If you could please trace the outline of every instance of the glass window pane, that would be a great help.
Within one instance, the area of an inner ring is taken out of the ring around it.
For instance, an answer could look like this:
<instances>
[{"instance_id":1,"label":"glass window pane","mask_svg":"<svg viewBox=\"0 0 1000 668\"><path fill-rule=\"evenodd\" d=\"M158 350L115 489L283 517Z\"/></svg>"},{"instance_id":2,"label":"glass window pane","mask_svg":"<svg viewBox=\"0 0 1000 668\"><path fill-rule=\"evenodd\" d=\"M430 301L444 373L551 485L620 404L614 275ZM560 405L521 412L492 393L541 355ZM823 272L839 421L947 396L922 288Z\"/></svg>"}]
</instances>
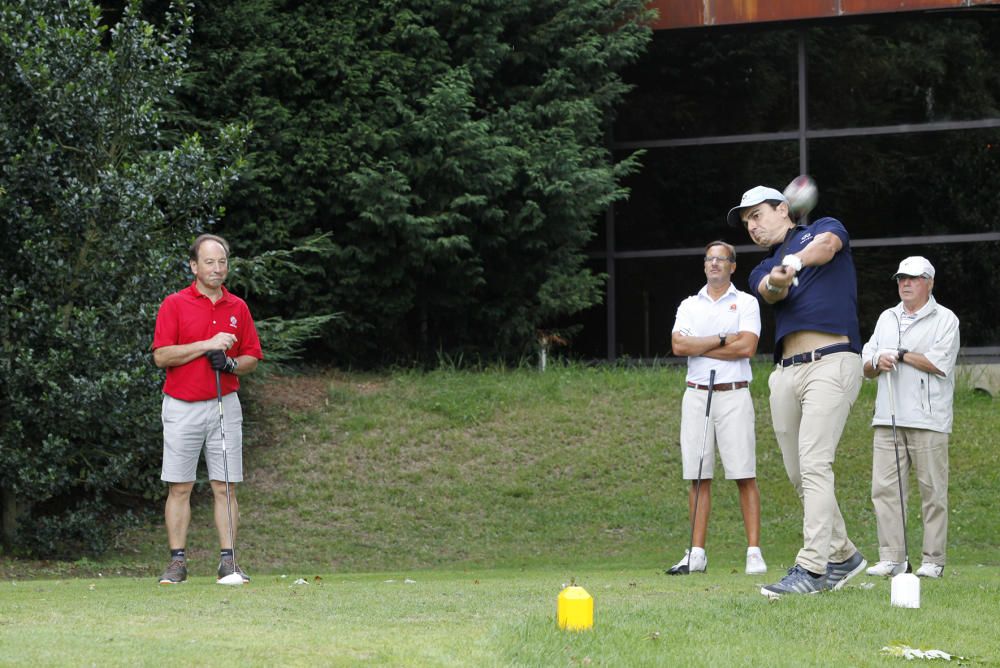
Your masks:
<instances>
[{"instance_id":1,"label":"glass window pane","mask_svg":"<svg viewBox=\"0 0 1000 668\"><path fill-rule=\"evenodd\" d=\"M992 130L920 133L913 134L831 139L810 142L811 171L820 190L819 202L813 216L831 215L841 220L855 239L906 236L979 233L1000 230L1000 186L1000 128Z\"/></svg>"},{"instance_id":2,"label":"glass window pane","mask_svg":"<svg viewBox=\"0 0 1000 668\"><path fill-rule=\"evenodd\" d=\"M756 185L765 184L781 189L797 174L798 150L796 142L768 142L751 144L716 145L647 150L641 160L644 168L624 183L632 190L629 199L615 205L615 243L619 251L702 246L712 240L721 239L737 245L750 242L743 230L729 227L725 221L728 210L738 203L743 192Z\"/></svg>"},{"instance_id":3,"label":"glass window pane","mask_svg":"<svg viewBox=\"0 0 1000 668\"><path fill-rule=\"evenodd\" d=\"M1000 24L995 14L964 12L959 16L890 14L861 23L834 22L807 32L809 127L824 129L954 120L966 120L997 116L1000 105Z\"/></svg>"},{"instance_id":4,"label":"glass window pane","mask_svg":"<svg viewBox=\"0 0 1000 668\"><path fill-rule=\"evenodd\" d=\"M727 29L657 31L645 56L625 74L625 81L636 86L619 109L614 135L616 141L660 139L794 130L798 124L797 36L793 30Z\"/></svg>"}]
</instances>

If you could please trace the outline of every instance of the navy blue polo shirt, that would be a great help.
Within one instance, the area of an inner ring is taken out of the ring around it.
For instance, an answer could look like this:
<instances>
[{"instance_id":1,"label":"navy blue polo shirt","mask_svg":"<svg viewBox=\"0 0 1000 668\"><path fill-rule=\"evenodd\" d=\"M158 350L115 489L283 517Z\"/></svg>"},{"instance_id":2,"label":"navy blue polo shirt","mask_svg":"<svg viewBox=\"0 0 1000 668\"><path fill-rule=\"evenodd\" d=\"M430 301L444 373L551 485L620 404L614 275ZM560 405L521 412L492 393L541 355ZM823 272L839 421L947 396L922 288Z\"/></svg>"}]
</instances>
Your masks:
<instances>
[{"instance_id":1,"label":"navy blue polo shirt","mask_svg":"<svg viewBox=\"0 0 1000 668\"><path fill-rule=\"evenodd\" d=\"M796 331L812 330L848 336L852 351L860 353L861 346L857 307L857 285L855 269L849 243L849 235L840 221L830 217L824 217L808 225L797 225L790 230L783 243L772 247L768 257L753 269L749 278L750 292L763 302L757 288L760 282L775 266L779 266L785 255L799 252L821 233L831 232L840 238L843 245L830 262L820 266L805 267L797 275L800 285L791 287L787 297L773 305L776 323L774 361L782 359L782 338Z\"/></svg>"}]
</instances>

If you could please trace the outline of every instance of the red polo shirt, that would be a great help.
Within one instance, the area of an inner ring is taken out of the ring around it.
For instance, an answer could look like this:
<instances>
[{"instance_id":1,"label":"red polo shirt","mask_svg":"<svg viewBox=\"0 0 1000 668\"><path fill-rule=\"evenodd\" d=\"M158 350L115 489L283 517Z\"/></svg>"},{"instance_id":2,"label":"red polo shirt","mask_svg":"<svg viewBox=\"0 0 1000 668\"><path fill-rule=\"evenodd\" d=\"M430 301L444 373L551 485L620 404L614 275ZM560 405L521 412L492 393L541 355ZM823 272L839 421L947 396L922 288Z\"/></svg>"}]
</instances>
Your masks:
<instances>
[{"instance_id":1,"label":"red polo shirt","mask_svg":"<svg viewBox=\"0 0 1000 668\"><path fill-rule=\"evenodd\" d=\"M248 355L261 360L263 356L257 332L249 310L245 302L222 287L222 297L215 303L199 292L193 281L190 286L166 297L158 310L154 334L153 349L174 345L187 344L209 339L220 331L236 334L237 342L226 352L229 357ZM207 358L202 356L180 366L167 368L163 392L182 401L198 401L216 398L215 374ZM233 374L221 373L222 391L224 395L239 390L239 379Z\"/></svg>"}]
</instances>

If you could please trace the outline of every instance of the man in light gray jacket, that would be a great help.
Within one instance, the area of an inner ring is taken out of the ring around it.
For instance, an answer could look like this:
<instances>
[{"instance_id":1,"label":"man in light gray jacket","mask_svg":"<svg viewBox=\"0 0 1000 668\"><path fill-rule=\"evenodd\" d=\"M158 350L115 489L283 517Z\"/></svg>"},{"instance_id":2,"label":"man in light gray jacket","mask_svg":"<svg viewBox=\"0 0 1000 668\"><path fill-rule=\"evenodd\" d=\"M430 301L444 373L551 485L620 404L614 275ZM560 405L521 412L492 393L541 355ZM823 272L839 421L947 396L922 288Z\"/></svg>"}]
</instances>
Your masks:
<instances>
[{"instance_id":1,"label":"man in light gray jacket","mask_svg":"<svg viewBox=\"0 0 1000 668\"><path fill-rule=\"evenodd\" d=\"M903 260L893 277L897 282L901 302L880 315L872 337L862 350L865 378L879 378L874 419L874 436L872 486L872 499L876 515L880 561L866 571L869 575L888 576L903 571L905 555L903 522L896 457L897 446L899 451L899 469L905 499L909 470L913 470L920 489L924 530L921 567L916 571L917 576L937 578L942 575L945 563L948 519L948 447L953 418L954 373L960 343L958 318L951 310L937 303L932 295L935 269L925 257L913 256ZM892 433L893 415L896 423L896 443ZM892 400L888 389L892 382Z\"/></svg>"}]
</instances>

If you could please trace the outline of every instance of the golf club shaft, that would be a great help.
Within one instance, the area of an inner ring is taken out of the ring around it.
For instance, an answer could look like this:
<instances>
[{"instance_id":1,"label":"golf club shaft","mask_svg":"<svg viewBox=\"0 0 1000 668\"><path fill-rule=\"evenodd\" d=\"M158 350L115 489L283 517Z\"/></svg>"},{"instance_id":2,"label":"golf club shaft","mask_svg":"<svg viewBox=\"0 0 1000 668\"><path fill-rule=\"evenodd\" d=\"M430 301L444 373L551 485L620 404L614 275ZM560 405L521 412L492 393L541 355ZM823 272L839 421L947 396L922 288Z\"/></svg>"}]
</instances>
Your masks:
<instances>
[{"instance_id":1,"label":"golf club shaft","mask_svg":"<svg viewBox=\"0 0 1000 668\"><path fill-rule=\"evenodd\" d=\"M230 491L230 484L228 470L228 463L226 437L225 433L223 403L222 396L220 371L215 369L215 375L219 410L220 430L222 441L222 448L224 468L224 480L226 496L228 527L228 531L230 542L230 548L233 553L234 569L237 563L236 556L233 519Z\"/></svg>"},{"instance_id":2,"label":"golf club shaft","mask_svg":"<svg viewBox=\"0 0 1000 668\"><path fill-rule=\"evenodd\" d=\"M894 446L897 480L899 490L904 548L904 560L906 572L910 572L912 569L909 562L908 553L907 525L904 495L897 433L894 396L892 378L892 372L890 371L887 376L888 389L893 440Z\"/></svg>"},{"instance_id":3,"label":"golf club shaft","mask_svg":"<svg viewBox=\"0 0 1000 668\"><path fill-rule=\"evenodd\" d=\"M699 502L703 467L703 460L707 444L710 422L710 414L711 402L714 389L714 385L716 370L712 369L710 373L706 400L705 421L702 452L699 461L698 475L695 487L695 496L691 520L691 534L687 560L688 570L690 573L690 562L693 549L694 536Z\"/></svg>"}]
</instances>

